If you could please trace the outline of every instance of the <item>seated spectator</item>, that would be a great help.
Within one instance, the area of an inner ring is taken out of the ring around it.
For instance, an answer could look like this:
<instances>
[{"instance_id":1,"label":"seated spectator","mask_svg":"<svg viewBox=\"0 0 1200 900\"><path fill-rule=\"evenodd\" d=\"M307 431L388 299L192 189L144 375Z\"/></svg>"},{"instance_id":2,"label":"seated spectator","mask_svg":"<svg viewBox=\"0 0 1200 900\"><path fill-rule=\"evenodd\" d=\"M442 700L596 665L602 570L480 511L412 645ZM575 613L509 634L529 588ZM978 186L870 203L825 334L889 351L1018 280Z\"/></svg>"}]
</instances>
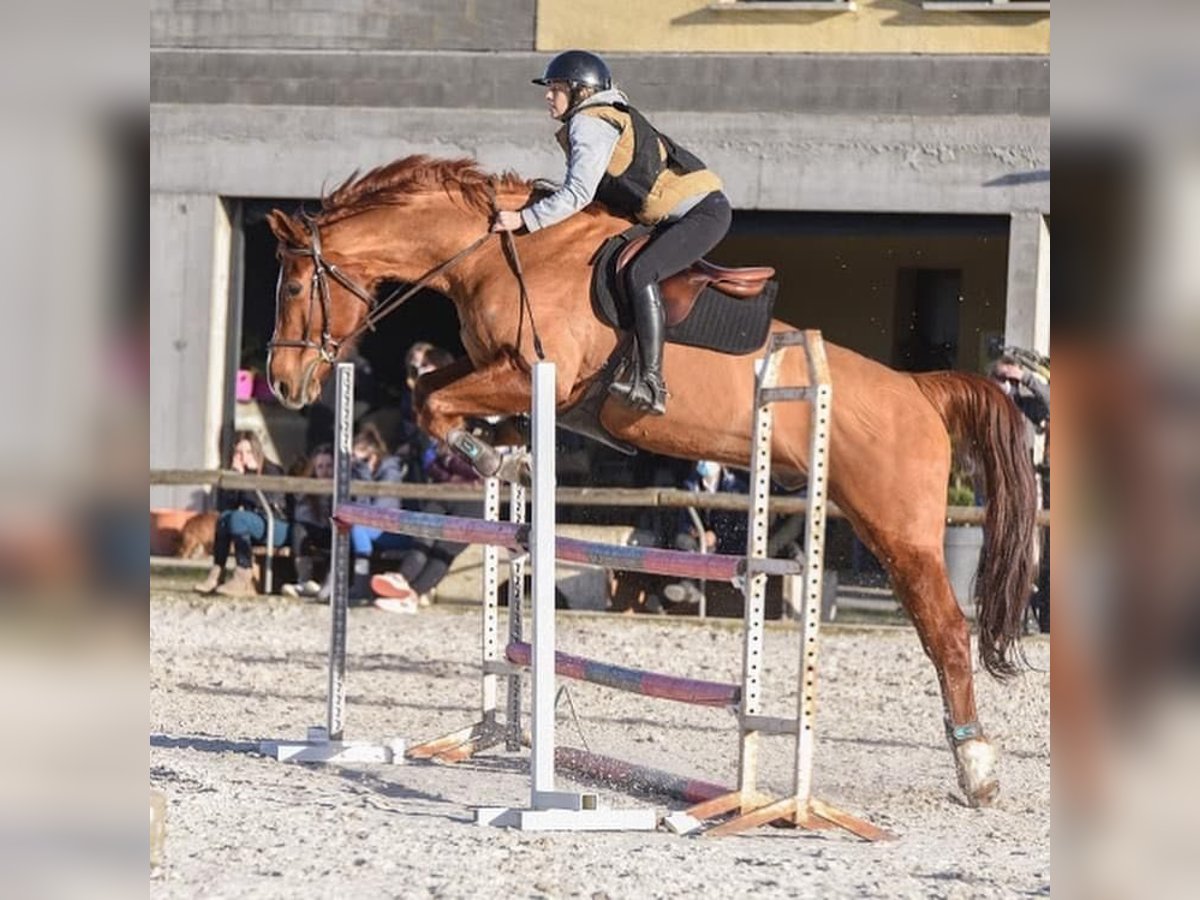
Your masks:
<instances>
[{"instance_id":1,"label":"seated spectator","mask_svg":"<svg viewBox=\"0 0 1200 900\"><path fill-rule=\"evenodd\" d=\"M351 476L353 480L398 484L405 480L405 467L397 457L391 454L376 428L369 424L359 430L352 444L352 467ZM351 526L350 537L353 575L349 595L352 600L370 600L370 560L373 553L382 550L407 548L411 543L410 537L358 524ZM352 499L356 502L387 509L400 509L402 504L398 497L372 496ZM319 600L328 601L332 588L331 572L318 595Z\"/></svg>"},{"instance_id":2,"label":"seated spectator","mask_svg":"<svg viewBox=\"0 0 1200 900\"><path fill-rule=\"evenodd\" d=\"M738 555L746 555L748 521L746 511L690 508L681 512L674 548L685 551ZM713 461L704 460L697 463L683 484L683 489L701 493L731 492L745 494L749 490L746 477ZM698 604L703 590L695 580L687 579L667 586L664 590L664 597L673 603Z\"/></svg>"},{"instance_id":3,"label":"seated spectator","mask_svg":"<svg viewBox=\"0 0 1200 900\"><path fill-rule=\"evenodd\" d=\"M328 552L331 545L331 521L332 499L330 495L302 494L297 497L289 534L289 543L296 572L296 582L284 585L280 591L288 597L316 597L322 585L314 579L314 552ZM334 455L331 445L322 445L313 449L296 475L331 482L334 474Z\"/></svg>"},{"instance_id":4,"label":"seated spectator","mask_svg":"<svg viewBox=\"0 0 1200 900\"><path fill-rule=\"evenodd\" d=\"M267 520L256 492L252 490L219 490L217 496L217 519L212 566L206 577L195 589L199 593L232 596L250 596L258 593L253 574L252 545L265 543L267 535ZM283 475L283 469L276 463L265 459L261 443L257 435L250 431L239 431L235 435L231 467L235 473L250 475ZM281 547L288 541L290 496L280 493L263 491L264 496L274 518L273 545ZM225 581L226 565L231 545L234 551L236 567L231 577Z\"/></svg>"},{"instance_id":5,"label":"seated spectator","mask_svg":"<svg viewBox=\"0 0 1200 900\"><path fill-rule=\"evenodd\" d=\"M398 571L379 574L372 579L371 588L377 598L376 605L390 611L414 612L418 605L429 605L434 588L445 576L454 559L466 548L465 544L416 538L402 555ZM416 442L422 447L419 458L420 481L437 484L479 484L481 479L468 463L442 443L421 433ZM432 499L421 503L422 511L434 514L479 517L482 513L480 501L452 501ZM415 363L417 377L451 362L453 358L443 349L425 345Z\"/></svg>"}]
</instances>

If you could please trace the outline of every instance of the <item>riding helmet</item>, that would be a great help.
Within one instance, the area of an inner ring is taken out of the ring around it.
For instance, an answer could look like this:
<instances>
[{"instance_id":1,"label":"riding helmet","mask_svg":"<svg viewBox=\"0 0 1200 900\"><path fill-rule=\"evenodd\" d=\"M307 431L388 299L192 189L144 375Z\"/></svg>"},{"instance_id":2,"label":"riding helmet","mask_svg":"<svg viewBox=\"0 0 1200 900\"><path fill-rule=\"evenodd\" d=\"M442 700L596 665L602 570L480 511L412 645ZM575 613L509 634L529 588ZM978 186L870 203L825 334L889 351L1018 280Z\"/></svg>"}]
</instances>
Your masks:
<instances>
[{"instance_id":1,"label":"riding helmet","mask_svg":"<svg viewBox=\"0 0 1200 900\"><path fill-rule=\"evenodd\" d=\"M612 87L611 73L607 64L599 56L584 50L568 50L557 55L549 61L542 76L532 80L532 83L545 86L550 82L566 82L572 87L588 87L606 91Z\"/></svg>"}]
</instances>

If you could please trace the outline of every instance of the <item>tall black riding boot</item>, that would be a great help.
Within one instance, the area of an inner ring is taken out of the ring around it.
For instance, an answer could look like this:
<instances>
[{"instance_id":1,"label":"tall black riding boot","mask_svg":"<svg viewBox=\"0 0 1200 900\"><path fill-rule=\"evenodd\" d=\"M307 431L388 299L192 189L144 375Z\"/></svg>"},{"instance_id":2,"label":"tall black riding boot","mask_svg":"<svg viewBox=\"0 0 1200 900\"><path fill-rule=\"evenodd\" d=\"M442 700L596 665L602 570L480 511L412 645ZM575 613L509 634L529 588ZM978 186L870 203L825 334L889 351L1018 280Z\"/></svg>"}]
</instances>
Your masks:
<instances>
[{"instance_id":1,"label":"tall black riding boot","mask_svg":"<svg viewBox=\"0 0 1200 900\"><path fill-rule=\"evenodd\" d=\"M665 312L658 285L653 283L634 294L634 319L640 365L636 378L627 383L615 383L610 386L610 391L630 405L656 415L665 414L666 388L662 375L662 352L665 328Z\"/></svg>"}]
</instances>

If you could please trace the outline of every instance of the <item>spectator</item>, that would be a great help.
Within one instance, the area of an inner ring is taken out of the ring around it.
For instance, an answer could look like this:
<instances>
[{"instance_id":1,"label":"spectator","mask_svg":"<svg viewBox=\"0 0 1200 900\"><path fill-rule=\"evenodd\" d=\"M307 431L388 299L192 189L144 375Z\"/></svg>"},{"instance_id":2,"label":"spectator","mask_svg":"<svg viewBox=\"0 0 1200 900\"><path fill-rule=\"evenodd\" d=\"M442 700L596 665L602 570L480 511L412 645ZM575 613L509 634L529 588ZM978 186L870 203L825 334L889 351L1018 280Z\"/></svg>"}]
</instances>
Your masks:
<instances>
[{"instance_id":1,"label":"spectator","mask_svg":"<svg viewBox=\"0 0 1200 900\"><path fill-rule=\"evenodd\" d=\"M250 596L258 593L253 574L252 544L264 544L267 536L267 519L256 492L252 490L219 490L217 496L218 516L213 554L213 564L206 577L195 589L199 593L232 596ZM282 476L284 470L276 463L265 459L261 443L257 435L249 430L235 433L231 467L237 474ZM273 540L276 547L282 546L288 541L290 497L282 493L262 492L274 520ZM231 544L234 550L236 567L231 577L225 581L226 566Z\"/></svg>"},{"instance_id":2,"label":"spectator","mask_svg":"<svg viewBox=\"0 0 1200 900\"><path fill-rule=\"evenodd\" d=\"M431 602L432 592L446 575L454 559L467 548L465 544L417 538L413 540L411 546L403 553L398 571L376 575L371 582L372 591L377 597L376 606L391 611L410 612ZM479 477L472 467L439 441L431 441L423 453L425 482L439 484L479 484ZM481 517L482 511L479 501L457 501L432 499L422 503L421 510L433 514Z\"/></svg>"},{"instance_id":3,"label":"spectator","mask_svg":"<svg viewBox=\"0 0 1200 900\"><path fill-rule=\"evenodd\" d=\"M664 588L673 583L671 577L627 570L616 570L612 573L611 594L608 607L611 611L625 613L661 613ZM669 548L674 546L677 518L675 511L664 507L646 507L638 510L633 530L626 542L631 546ZM672 488L680 484L680 461L652 454L639 453L632 461L622 457L623 474L631 476L633 485Z\"/></svg>"},{"instance_id":4,"label":"spectator","mask_svg":"<svg viewBox=\"0 0 1200 900\"><path fill-rule=\"evenodd\" d=\"M376 428L369 424L359 430L352 444L352 479L380 483L399 484L405 480L406 468L396 456L389 454L387 447ZM370 561L372 554L380 550L405 549L412 543L409 537L362 525L352 525L350 532L353 577L349 595L352 600L365 600L370 598ZM368 498L354 498L355 502L361 502L384 509L400 509L402 504L398 497L373 496ZM328 601L332 588L332 580L328 577L317 598Z\"/></svg>"},{"instance_id":5,"label":"spectator","mask_svg":"<svg viewBox=\"0 0 1200 900\"><path fill-rule=\"evenodd\" d=\"M463 544L445 541L415 539L401 557L399 571L377 574L371 581L372 592L377 596L376 605L389 611L414 612L418 606L429 605L433 591L445 576L454 559L467 547ZM480 483L479 476L471 466L441 442L421 433L419 442L422 448L419 459L420 480L427 483L468 485ZM481 517L482 511L479 501L455 501L432 499L421 504L422 511L433 514ZM453 359L448 352L427 344L414 362L417 376L450 363Z\"/></svg>"},{"instance_id":6,"label":"spectator","mask_svg":"<svg viewBox=\"0 0 1200 900\"><path fill-rule=\"evenodd\" d=\"M993 362L989 369L989 375L1013 401L1034 427L1039 434L1047 432L1049 418L1049 385L1031 371L1022 367L1015 357L1006 355Z\"/></svg>"},{"instance_id":7,"label":"spectator","mask_svg":"<svg viewBox=\"0 0 1200 900\"><path fill-rule=\"evenodd\" d=\"M296 571L296 582L284 585L280 591L288 597L316 597L320 590L320 583L314 579L314 549L327 550L331 547L331 519L332 499L329 495L303 494L296 501L289 534L289 544ZM332 447L327 444L313 448L297 475L331 482L334 474L334 456Z\"/></svg>"},{"instance_id":8,"label":"spectator","mask_svg":"<svg viewBox=\"0 0 1200 900\"><path fill-rule=\"evenodd\" d=\"M729 510L690 508L681 513L675 541L676 550L737 555L746 555L748 517L744 510ZM745 494L748 490L748 483L744 476L713 461L703 460L697 463L683 484L685 490L710 494L721 492ZM673 603L698 604L703 591L696 581L689 579L666 586L664 596Z\"/></svg>"}]
</instances>

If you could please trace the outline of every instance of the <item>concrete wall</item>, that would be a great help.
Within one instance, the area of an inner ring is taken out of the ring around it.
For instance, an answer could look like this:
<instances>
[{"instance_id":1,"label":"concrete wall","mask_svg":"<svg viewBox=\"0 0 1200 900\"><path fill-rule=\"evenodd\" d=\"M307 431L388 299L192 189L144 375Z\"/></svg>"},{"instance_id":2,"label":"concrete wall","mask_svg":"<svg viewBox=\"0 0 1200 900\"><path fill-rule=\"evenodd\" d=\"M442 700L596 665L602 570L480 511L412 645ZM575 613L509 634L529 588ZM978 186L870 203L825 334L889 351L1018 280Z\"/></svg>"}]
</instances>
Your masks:
<instances>
[{"instance_id":1,"label":"concrete wall","mask_svg":"<svg viewBox=\"0 0 1200 900\"><path fill-rule=\"evenodd\" d=\"M1014 117L997 118L778 116L756 113L685 114L665 113L654 116L657 125L691 148L721 173L734 206L757 209L892 212L1007 213L1015 209L1049 210L1049 120ZM562 177L563 158L552 138L554 123L538 110L478 110L468 114L446 109L368 110L354 108L252 107L225 105L154 105L151 124L153 190L212 193L226 196L311 197L353 172L415 152L448 157L473 156L490 169L511 168L526 176Z\"/></svg>"},{"instance_id":2,"label":"concrete wall","mask_svg":"<svg viewBox=\"0 0 1200 900\"><path fill-rule=\"evenodd\" d=\"M392 50L487 49L532 49L535 0L309 0L150 0L150 43L152 47L295 49Z\"/></svg>"},{"instance_id":3,"label":"concrete wall","mask_svg":"<svg viewBox=\"0 0 1200 900\"><path fill-rule=\"evenodd\" d=\"M224 411L229 283L229 254L230 224L222 203L210 192L153 190L150 197L151 320L150 333L151 369L149 415L150 419L150 468L215 468L219 465L218 444ZM199 493L191 488L151 488L150 506L181 507L196 504Z\"/></svg>"},{"instance_id":4,"label":"concrete wall","mask_svg":"<svg viewBox=\"0 0 1200 900\"><path fill-rule=\"evenodd\" d=\"M1050 19L1049 12L997 14L925 11L918 0L856 0L856 11L785 8L787 4L758 4L753 8L735 2L718 8L712 0L538 0L537 48L544 51L580 47L603 51L793 53L1049 54Z\"/></svg>"}]
</instances>

